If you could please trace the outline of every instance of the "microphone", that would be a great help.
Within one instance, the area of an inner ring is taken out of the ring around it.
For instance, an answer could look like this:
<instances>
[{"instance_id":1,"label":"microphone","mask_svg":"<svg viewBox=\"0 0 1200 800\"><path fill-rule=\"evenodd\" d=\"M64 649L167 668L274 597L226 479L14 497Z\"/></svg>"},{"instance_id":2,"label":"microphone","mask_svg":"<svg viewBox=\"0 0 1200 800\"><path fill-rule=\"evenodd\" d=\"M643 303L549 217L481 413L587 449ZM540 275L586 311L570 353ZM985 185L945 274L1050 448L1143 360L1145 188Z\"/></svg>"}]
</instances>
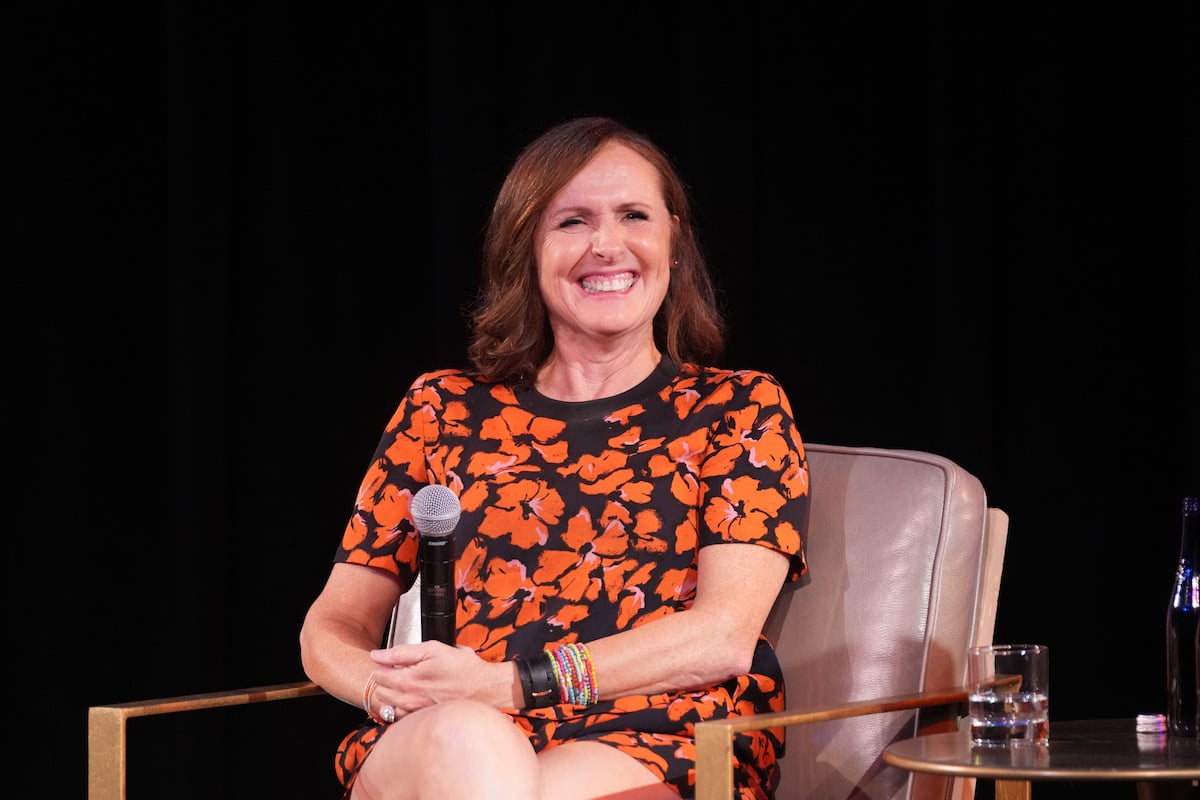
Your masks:
<instances>
[{"instance_id":1,"label":"microphone","mask_svg":"<svg viewBox=\"0 0 1200 800\"><path fill-rule=\"evenodd\" d=\"M456 558L454 531L461 513L461 504L455 492L445 485L430 484L421 488L414 496L410 510L419 534L421 631L422 641L436 640L454 646L456 642L456 623L454 567Z\"/></svg>"}]
</instances>

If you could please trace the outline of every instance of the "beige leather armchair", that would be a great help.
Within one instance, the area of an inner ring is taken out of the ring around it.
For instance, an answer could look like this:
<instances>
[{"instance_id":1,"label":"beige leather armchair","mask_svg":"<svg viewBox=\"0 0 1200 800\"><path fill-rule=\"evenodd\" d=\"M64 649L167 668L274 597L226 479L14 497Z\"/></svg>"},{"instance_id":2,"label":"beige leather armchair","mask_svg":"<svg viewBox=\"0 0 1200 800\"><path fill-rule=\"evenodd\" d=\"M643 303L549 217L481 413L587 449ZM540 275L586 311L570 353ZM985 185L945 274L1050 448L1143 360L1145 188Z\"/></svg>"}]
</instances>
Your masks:
<instances>
[{"instance_id":1,"label":"beige leather armchair","mask_svg":"<svg viewBox=\"0 0 1200 800\"><path fill-rule=\"evenodd\" d=\"M698 726L697 800L730 800L731 788L730 736L736 729L788 725L780 800L808 799L939 800L973 795L973 783L924 775L912 777L881 762L882 749L892 741L957 724L965 711L965 651L969 644L991 642L1007 528L1007 515L988 506L984 489L976 478L941 456L912 451L807 444L811 470L812 508L808 538L811 585L782 594L767 624L788 680L788 711ZM90 707L88 716L89 800L126 799L127 723L131 718L297 698L323 692L309 681ZM419 590L408 591L393 615L390 641L419 640Z\"/></svg>"},{"instance_id":2,"label":"beige leather armchair","mask_svg":"<svg viewBox=\"0 0 1200 800\"><path fill-rule=\"evenodd\" d=\"M812 513L807 534L811 585L781 595L766 628L775 645L787 680L787 711L697 725L697 800L727 800L731 797L730 738L734 731L786 725L786 748L777 800L944 800L974 796L973 781L907 773L883 763L880 754L889 743L921 733L955 729L966 712L966 651L969 645L991 642L1007 532L1007 514L989 506L980 480L945 458L922 452L809 444Z\"/></svg>"}]
</instances>

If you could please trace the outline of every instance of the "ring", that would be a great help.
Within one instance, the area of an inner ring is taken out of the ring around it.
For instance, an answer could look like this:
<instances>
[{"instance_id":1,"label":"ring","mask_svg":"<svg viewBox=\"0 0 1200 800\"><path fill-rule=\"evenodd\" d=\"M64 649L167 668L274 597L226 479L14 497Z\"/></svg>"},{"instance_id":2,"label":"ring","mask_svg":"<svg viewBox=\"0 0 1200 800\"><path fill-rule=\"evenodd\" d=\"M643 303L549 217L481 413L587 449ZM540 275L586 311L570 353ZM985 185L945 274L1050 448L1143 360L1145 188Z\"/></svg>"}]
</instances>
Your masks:
<instances>
[{"instance_id":1,"label":"ring","mask_svg":"<svg viewBox=\"0 0 1200 800\"><path fill-rule=\"evenodd\" d=\"M395 708L389 705L381 708L381 717L384 723L389 724L389 725L395 722Z\"/></svg>"}]
</instances>

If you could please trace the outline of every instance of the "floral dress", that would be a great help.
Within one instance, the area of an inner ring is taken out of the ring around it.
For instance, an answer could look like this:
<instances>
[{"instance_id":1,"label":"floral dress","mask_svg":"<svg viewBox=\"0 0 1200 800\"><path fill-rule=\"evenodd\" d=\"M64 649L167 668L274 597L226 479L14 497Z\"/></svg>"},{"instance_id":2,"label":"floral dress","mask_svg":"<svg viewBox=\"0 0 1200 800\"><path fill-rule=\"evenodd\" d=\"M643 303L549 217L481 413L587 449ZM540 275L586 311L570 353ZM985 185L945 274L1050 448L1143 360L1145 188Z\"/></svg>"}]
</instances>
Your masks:
<instances>
[{"instance_id":1,"label":"floral dress","mask_svg":"<svg viewBox=\"0 0 1200 800\"><path fill-rule=\"evenodd\" d=\"M785 391L770 374L679 365L666 358L643 383L614 397L584 402L560 402L534 391L483 382L458 369L420 375L407 392L381 438L336 555L336 561L374 566L394 574L405 588L417 577L419 536L408 510L414 494L427 483L447 484L460 498L462 513L455 530L457 644L471 646L484 659L499 661L572 642L585 643L687 609L695 597L698 550L713 543L745 542L772 548L791 556L790 582L808 580L803 538L807 522L809 470ZM694 796L694 723L710 719L780 710L784 704L783 678L770 643L761 636L750 672L701 689L621 697L586 706L560 704L538 709L504 709L539 751L576 739L603 742L633 756L684 797ZM771 799L778 782L783 729L738 733L734 745L737 798ZM348 796L354 777L385 727L368 719L340 743L334 764Z\"/></svg>"}]
</instances>

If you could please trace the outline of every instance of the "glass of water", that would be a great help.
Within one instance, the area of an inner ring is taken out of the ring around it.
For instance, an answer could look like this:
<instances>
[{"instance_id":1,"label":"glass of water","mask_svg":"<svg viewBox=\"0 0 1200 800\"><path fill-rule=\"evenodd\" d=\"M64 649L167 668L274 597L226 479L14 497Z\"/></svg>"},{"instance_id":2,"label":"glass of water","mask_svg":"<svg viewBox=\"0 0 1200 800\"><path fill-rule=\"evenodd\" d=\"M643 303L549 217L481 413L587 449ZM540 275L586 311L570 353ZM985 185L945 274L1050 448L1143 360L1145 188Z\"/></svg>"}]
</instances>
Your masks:
<instances>
[{"instance_id":1,"label":"glass of water","mask_svg":"<svg viewBox=\"0 0 1200 800\"><path fill-rule=\"evenodd\" d=\"M972 744L980 747L999 746L1043 745L1047 743L1049 731L1048 649L1045 645L1027 644L994 644L970 648L968 654L969 719Z\"/></svg>"}]
</instances>

